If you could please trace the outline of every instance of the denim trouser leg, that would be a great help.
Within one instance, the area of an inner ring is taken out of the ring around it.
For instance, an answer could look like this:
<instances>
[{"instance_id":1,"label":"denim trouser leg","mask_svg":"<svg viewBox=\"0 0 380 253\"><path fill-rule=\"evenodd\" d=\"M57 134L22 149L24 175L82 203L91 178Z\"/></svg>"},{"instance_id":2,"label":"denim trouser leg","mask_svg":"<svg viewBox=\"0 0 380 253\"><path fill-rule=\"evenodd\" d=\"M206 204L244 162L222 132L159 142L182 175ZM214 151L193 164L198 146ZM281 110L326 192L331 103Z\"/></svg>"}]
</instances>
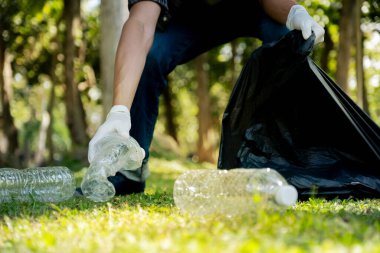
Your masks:
<instances>
[{"instance_id":1,"label":"denim trouser leg","mask_svg":"<svg viewBox=\"0 0 380 253\"><path fill-rule=\"evenodd\" d=\"M277 41L289 31L285 25L280 24L276 22L264 13L262 13L258 23L258 35L257 37L262 40L263 44L271 43Z\"/></svg>"},{"instance_id":2,"label":"denim trouser leg","mask_svg":"<svg viewBox=\"0 0 380 253\"><path fill-rule=\"evenodd\" d=\"M152 140L154 129L158 115L159 97L162 91L167 85L167 76L176 66L186 62L216 46L226 43L238 37L247 36L256 37L267 43L277 40L288 32L285 26L277 23L261 12L255 23L249 21L249 17L244 20L239 18L210 23L206 22L204 26L195 28L178 24L174 22L163 32L157 31L155 34L153 45L148 55L138 88L131 109L131 117L132 127L129 135L135 138L146 153L142 169L135 172L121 172L129 178L136 181L144 181L149 174L147 164L149 153L149 148Z\"/></svg>"}]
</instances>

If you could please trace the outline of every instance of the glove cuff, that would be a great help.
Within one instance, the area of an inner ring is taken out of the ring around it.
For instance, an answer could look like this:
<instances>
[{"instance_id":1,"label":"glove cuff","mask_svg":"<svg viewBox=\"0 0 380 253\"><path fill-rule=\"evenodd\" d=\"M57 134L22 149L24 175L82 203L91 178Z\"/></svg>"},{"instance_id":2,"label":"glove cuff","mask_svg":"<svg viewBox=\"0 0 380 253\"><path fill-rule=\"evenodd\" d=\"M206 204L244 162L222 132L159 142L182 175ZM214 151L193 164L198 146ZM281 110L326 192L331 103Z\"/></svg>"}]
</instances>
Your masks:
<instances>
[{"instance_id":1,"label":"glove cuff","mask_svg":"<svg viewBox=\"0 0 380 253\"><path fill-rule=\"evenodd\" d=\"M129 110L127 106L123 105L115 105L111 108L110 112L125 112L129 113Z\"/></svg>"},{"instance_id":2,"label":"glove cuff","mask_svg":"<svg viewBox=\"0 0 380 253\"><path fill-rule=\"evenodd\" d=\"M300 12L304 12L308 13L306 9L303 6L296 4L292 6L289 12L286 23L286 27L290 30L294 30L295 28L293 23L293 19L296 14Z\"/></svg>"}]
</instances>

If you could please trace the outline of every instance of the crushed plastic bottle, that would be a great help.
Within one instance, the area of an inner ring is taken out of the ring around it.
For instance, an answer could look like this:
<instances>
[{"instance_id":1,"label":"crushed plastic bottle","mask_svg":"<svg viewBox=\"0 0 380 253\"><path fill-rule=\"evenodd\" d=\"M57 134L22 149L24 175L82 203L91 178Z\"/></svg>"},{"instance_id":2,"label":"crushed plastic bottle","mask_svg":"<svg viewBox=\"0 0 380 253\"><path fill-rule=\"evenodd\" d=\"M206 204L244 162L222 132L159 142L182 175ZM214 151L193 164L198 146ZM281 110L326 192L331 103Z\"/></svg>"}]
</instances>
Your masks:
<instances>
[{"instance_id":1,"label":"crushed plastic bottle","mask_svg":"<svg viewBox=\"0 0 380 253\"><path fill-rule=\"evenodd\" d=\"M115 134L104 137L101 141L100 140L96 151L94 160L90 165L81 183L81 188L84 196L96 202L104 202L110 200L115 194L115 189L112 183L108 181L107 177L115 175L119 170L135 170L141 167L145 155L144 151L133 137L125 138Z\"/></svg>"},{"instance_id":2,"label":"crushed plastic bottle","mask_svg":"<svg viewBox=\"0 0 380 253\"><path fill-rule=\"evenodd\" d=\"M242 169L220 170L191 170L186 172L178 177L175 182L173 195L176 206L182 211L189 213L194 216L201 216L215 214L230 216L234 216L239 215L253 211L260 205L264 205L278 207L289 207L296 203L298 196L296 188L288 183L277 171L269 168L261 169Z\"/></svg>"},{"instance_id":3,"label":"crushed plastic bottle","mask_svg":"<svg viewBox=\"0 0 380 253\"><path fill-rule=\"evenodd\" d=\"M28 168L23 170L11 168L0 168L0 203L15 202L31 202L35 201L42 202L58 202L66 200L72 197L75 191L75 182L73 174L67 167L38 167L36 168Z\"/></svg>"}]
</instances>

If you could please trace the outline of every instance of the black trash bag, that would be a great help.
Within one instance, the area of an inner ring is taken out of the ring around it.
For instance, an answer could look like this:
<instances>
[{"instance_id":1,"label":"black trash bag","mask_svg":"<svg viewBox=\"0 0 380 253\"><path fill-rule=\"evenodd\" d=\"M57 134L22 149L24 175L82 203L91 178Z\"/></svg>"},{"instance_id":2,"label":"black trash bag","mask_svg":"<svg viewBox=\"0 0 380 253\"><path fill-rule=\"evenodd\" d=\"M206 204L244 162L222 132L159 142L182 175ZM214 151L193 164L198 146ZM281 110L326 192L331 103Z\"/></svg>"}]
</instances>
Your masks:
<instances>
[{"instance_id":1,"label":"black trash bag","mask_svg":"<svg viewBox=\"0 0 380 253\"><path fill-rule=\"evenodd\" d=\"M380 198L380 128L335 84L333 80L312 61L309 55L313 48L314 36L305 41L299 31L291 31L276 43L260 47L254 52L244 68L235 86L223 116L221 141L218 165L218 169L245 168L258 168L269 167L278 171L298 190L300 199L306 199L312 196L330 198Z\"/></svg>"}]
</instances>

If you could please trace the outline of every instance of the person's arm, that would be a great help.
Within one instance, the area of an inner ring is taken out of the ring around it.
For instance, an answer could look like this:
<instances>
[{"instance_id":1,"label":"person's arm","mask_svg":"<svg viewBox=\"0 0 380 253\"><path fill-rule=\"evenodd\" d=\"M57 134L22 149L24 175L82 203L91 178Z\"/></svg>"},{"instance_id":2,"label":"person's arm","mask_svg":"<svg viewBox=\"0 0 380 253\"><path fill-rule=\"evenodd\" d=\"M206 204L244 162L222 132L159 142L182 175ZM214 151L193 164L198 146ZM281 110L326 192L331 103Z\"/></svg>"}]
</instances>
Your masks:
<instances>
[{"instance_id":1,"label":"person's arm","mask_svg":"<svg viewBox=\"0 0 380 253\"><path fill-rule=\"evenodd\" d=\"M156 26L161 10L161 6L152 1L141 1L136 3L131 7L129 17L124 25L119 42L115 61L113 105L107 116L106 120L97 130L94 136L89 143L88 159L91 164L97 151L98 147L97 143L103 138L110 134L117 134L125 138L129 138L129 132L131 128L130 110L135 94L145 63L147 55L152 45Z\"/></svg>"},{"instance_id":2,"label":"person's arm","mask_svg":"<svg viewBox=\"0 0 380 253\"><path fill-rule=\"evenodd\" d=\"M130 108L144 67L147 55L151 47L157 22L161 11L161 7L157 3L149 1L142 1L137 3L131 8L128 20L124 24L117 50L115 63L114 82L114 86L113 105L124 105Z\"/></svg>"},{"instance_id":3,"label":"person's arm","mask_svg":"<svg viewBox=\"0 0 380 253\"><path fill-rule=\"evenodd\" d=\"M324 41L324 35L325 31L309 14L306 9L302 6L297 4L295 0L259 0L260 3L264 11L272 18L278 22L286 25L289 30L301 30L303 36L305 40L309 38L313 32L315 35L314 45Z\"/></svg>"},{"instance_id":4,"label":"person's arm","mask_svg":"<svg viewBox=\"0 0 380 253\"><path fill-rule=\"evenodd\" d=\"M282 24L286 24L287 19L289 13L292 6L296 5L296 1L294 0L259 0L260 3L266 13L272 18L278 22Z\"/></svg>"}]
</instances>

